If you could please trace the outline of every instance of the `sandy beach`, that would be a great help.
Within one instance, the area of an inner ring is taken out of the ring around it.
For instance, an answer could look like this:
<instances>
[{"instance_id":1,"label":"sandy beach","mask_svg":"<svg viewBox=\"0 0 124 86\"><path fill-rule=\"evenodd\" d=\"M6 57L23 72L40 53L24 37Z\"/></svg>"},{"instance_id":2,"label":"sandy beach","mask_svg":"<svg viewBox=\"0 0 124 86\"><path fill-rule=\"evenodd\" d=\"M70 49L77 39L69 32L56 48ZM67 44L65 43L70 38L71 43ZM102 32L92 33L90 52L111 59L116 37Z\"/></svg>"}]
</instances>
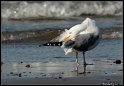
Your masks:
<instances>
[{"instance_id":1,"label":"sandy beach","mask_svg":"<svg viewBox=\"0 0 124 86\"><path fill-rule=\"evenodd\" d=\"M33 79L35 78L28 79L24 79L22 80L23 79L16 80L12 80L14 79L10 80L4 81L2 85L123 85L122 76L111 76L107 77L103 76L98 76L94 77L87 77L89 78L85 77L78 77L64 78L60 79L50 78L37 78ZM110 79L105 79L108 78Z\"/></svg>"}]
</instances>

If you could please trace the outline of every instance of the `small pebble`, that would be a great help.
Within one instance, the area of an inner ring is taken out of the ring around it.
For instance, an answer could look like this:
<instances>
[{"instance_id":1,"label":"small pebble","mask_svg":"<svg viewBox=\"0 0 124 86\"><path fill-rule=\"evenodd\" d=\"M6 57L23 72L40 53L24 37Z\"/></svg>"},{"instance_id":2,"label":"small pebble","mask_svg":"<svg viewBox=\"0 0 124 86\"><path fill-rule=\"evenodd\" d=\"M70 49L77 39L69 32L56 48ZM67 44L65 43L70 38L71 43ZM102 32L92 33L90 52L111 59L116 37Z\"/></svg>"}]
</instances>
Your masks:
<instances>
[{"instance_id":1,"label":"small pebble","mask_svg":"<svg viewBox=\"0 0 124 86\"><path fill-rule=\"evenodd\" d=\"M83 72L81 73L77 73L79 74L83 74Z\"/></svg>"},{"instance_id":2,"label":"small pebble","mask_svg":"<svg viewBox=\"0 0 124 86\"><path fill-rule=\"evenodd\" d=\"M5 63L1 62L1 65Z\"/></svg>"},{"instance_id":3,"label":"small pebble","mask_svg":"<svg viewBox=\"0 0 124 86\"><path fill-rule=\"evenodd\" d=\"M18 76L18 74L13 74L16 76Z\"/></svg>"},{"instance_id":4,"label":"small pebble","mask_svg":"<svg viewBox=\"0 0 124 86\"><path fill-rule=\"evenodd\" d=\"M59 76L59 80L60 79L63 77Z\"/></svg>"},{"instance_id":5,"label":"small pebble","mask_svg":"<svg viewBox=\"0 0 124 86\"><path fill-rule=\"evenodd\" d=\"M46 76L46 74L45 74L41 76Z\"/></svg>"},{"instance_id":6,"label":"small pebble","mask_svg":"<svg viewBox=\"0 0 124 86\"><path fill-rule=\"evenodd\" d=\"M86 73L92 73L90 71Z\"/></svg>"},{"instance_id":7,"label":"small pebble","mask_svg":"<svg viewBox=\"0 0 124 86\"><path fill-rule=\"evenodd\" d=\"M107 74L106 71L105 74Z\"/></svg>"},{"instance_id":8,"label":"small pebble","mask_svg":"<svg viewBox=\"0 0 124 86\"><path fill-rule=\"evenodd\" d=\"M19 77L21 77L21 73L20 72Z\"/></svg>"},{"instance_id":9,"label":"small pebble","mask_svg":"<svg viewBox=\"0 0 124 86\"><path fill-rule=\"evenodd\" d=\"M121 64L121 60L117 60L112 63Z\"/></svg>"},{"instance_id":10,"label":"small pebble","mask_svg":"<svg viewBox=\"0 0 124 86\"><path fill-rule=\"evenodd\" d=\"M121 69L119 70L117 71L124 71Z\"/></svg>"},{"instance_id":11,"label":"small pebble","mask_svg":"<svg viewBox=\"0 0 124 86\"><path fill-rule=\"evenodd\" d=\"M13 72L10 72L10 74L13 74Z\"/></svg>"},{"instance_id":12,"label":"small pebble","mask_svg":"<svg viewBox=\"0 0 124 86\"><path fill-rule=\"evenodd\" d=\"M60 73L63 74L64 74L64 72Z\"/></svg>"},{"instance_id":13,"label":"small pebble","mask_svg":"<svg viewBox=\"0 0 124 86\"><path fill-rule=\"evenodd\" d=\"M29 64L24 67L30 68L30 65Z\"/></svg>"},{"instance_id":14,"label":"small pebble","mask_svg":"<svg viewBox=\"0 0 124 86\"><path fill-rule=\"evenodd\" d=\"M42 45L39 45L40 48Z\"/></svg>"},{"instance_id":15,"label":"small pebble","mask_svg":"<svg viewBox=\"0 0 124 86\"><path fill-rule=\"evenodd\" d=\"M106 79L109 80L111 79Z\"/></svg>"}]
</instances>

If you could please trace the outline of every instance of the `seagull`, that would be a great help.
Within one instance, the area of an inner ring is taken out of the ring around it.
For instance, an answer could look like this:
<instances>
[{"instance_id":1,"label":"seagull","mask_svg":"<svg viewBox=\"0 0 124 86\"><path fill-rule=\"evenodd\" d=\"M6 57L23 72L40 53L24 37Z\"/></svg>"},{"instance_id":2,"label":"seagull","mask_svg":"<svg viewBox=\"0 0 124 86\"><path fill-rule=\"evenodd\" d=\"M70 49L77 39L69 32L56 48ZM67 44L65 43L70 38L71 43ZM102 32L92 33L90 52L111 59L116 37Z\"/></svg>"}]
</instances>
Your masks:
<instances>
[{"instance_id":1,"label":"seagull","mask_svg":"<svg viewBox=\"0 0 124 86\"><path fill-rule=\"evenodd\" d=\"M98 28L95 23L95 20L89 19L91 18L87 18L80 24L78 24L70 28L69 30L67 29L60 34L58 38L59 42L62 42L62 44L61 48L63 48L66 56L68 54L74 52L76 53L76 64L79 65L80 65L78 59L78 53L81 53L79 52L83 53L83 55L84 65L88 65L85 60L85 55L86 51L92 50L94 48L98 45L100 38L100 33Z\"/></svg>"}]
</instances>

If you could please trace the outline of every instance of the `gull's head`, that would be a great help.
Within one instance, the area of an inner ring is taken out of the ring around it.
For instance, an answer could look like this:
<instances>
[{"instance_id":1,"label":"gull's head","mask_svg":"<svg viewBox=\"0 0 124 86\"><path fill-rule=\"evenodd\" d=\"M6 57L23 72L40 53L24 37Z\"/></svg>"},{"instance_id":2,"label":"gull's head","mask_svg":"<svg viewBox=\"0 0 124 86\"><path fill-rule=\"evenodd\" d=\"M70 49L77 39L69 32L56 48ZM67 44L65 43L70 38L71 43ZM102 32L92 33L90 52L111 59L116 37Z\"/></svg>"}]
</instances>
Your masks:
<instances>
[{"instance_id":1,"label":"gull's head","mask_svg":"<svg viewBox=\"0 0 124 86\"><path fill-rule=\"evenodd\" d=\"M66 35L63 37L63 41L74 40L75 40L75 38L77 34L73 33L70 32L70 33Z\"/></svg>"},{"instance_id":2,"label":"gull's head","mask_svg":"<svg viewBox=\"0 0 124 86\"><path fill-rule=\"evenodd\" d=\"M72 32L68 31L70 30L65 29L65 30L59 37L59 41L62 42L66 41L71 40L73 39Z\"/></svg>"}]
</instances>

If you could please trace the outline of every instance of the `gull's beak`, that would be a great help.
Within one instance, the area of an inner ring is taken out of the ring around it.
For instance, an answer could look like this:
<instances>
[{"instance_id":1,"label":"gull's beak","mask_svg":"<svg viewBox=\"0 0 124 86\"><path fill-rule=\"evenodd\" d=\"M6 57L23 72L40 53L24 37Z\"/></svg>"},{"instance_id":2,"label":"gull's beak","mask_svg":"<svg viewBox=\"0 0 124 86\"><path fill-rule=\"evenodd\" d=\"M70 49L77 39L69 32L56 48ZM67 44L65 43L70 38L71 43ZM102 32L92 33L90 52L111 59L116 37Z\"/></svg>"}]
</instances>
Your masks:
<instances>
[{"instance_id":1,"label":"gull's beak","mask_svg":"<svg viewBox=\"0 0 124 86\"><path fill-rule=\"evenodd\" d=\"M70 40L70 36L65 36L64 39L64 41Z\"/></svg>"}]
</instances>

